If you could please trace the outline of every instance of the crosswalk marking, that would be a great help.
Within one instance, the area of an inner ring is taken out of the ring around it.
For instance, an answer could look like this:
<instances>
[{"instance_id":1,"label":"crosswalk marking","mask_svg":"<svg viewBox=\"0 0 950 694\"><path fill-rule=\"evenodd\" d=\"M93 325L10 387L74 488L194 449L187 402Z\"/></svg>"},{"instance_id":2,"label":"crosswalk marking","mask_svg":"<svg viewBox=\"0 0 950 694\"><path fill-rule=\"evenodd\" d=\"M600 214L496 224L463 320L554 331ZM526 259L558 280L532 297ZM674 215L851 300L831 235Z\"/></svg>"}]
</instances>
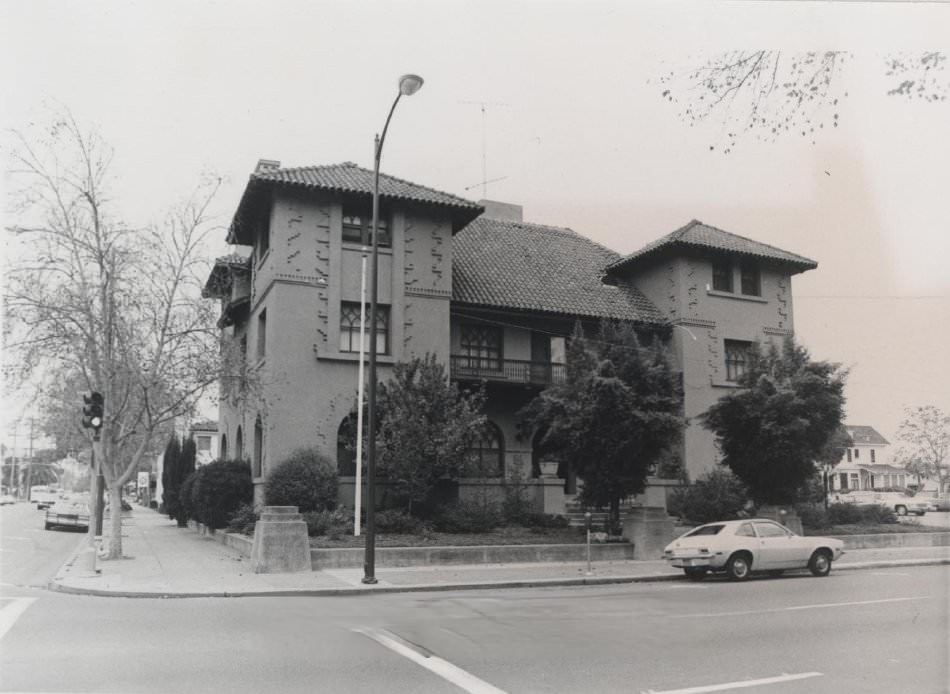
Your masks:
<instances>
[{"instance_id":1,"label":"crosswalk marking","mask_svg":"<svg viewBox=\"0 0 950 694\"><path fill-rule=\"evenodd\" d=\"M0 610L0 639L1 639L23 613L37 598L10 598L8 603L3 606Z\"/></svg>"}]
</instances>

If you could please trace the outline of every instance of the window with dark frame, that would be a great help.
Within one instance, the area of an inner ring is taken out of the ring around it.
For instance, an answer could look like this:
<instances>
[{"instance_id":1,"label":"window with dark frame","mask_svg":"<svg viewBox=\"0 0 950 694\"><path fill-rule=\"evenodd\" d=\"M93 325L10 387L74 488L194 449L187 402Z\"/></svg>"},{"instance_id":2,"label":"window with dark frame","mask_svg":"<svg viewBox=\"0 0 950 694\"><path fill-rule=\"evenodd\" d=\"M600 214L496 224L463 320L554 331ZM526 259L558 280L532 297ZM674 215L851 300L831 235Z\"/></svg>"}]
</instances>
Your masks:
<instances>
[{"instance_id":1,"label":"window with dark frame","mask_svg":"<svg viewBox=\"0 0 950 694\"><path fill-rule=\"evenodd\" d=\"M266 308L259 313L257 327L257 359L264 359L266 352L266 335L267 313Z\"/></svg>"},{"instance_id":2,"label":"window with dark frame","mask_svg":"<svg viewBox=\"0 0 950 694\"><path fill-rule=\"evenodd\" d=\"M741 284L741 294L749 296L761 296L761 280L758 268L750 265L743 265L740 270Z\"/></svg>"},{"instance_id":3,"label":"window with dark frame","mask_svg":"<svg viewBox=\"0 0 950 694\"><path fill-rule=\"evenodd\" d=\"M733 291L733 278L732 267L730 263L722 261L714 261L712 266L713 274L713 290L732 293Z\"/></svg>"},{"instance_id":4,"label":"window with dark frame","mask_svg":"<svg viewBox=\"0 0 950 694\"><path fill-rule=\"evenodd\" d=\"M356 302L343 302L341 306L340 319L340 341L339 346L340 352L359 353L360 317L360 304ZM389 307L377 304L376 337L376 344L377 354L389 354ZM369 350L369 341L372 337L369 327L370 314L369 305L365 310L365 319L367 323L367 334L366 349Z\"/></svg>"},{"instance_id":5,"label":"window with dark frame","mask_svg":"<svg viewBox=\"0 0 950 694\"><path fill-rule=\"evenodd\" d=\"M743 374L747 371L750 361L753 343L747 341L729 340L724 340L726 376L726 381L731 382L737 382Z\"/></svg>"},{"instance_id":6,"label":"window with dark frame","mask_svg":"<svg viewBox=\"0 0 950 694\"><path fill-rule=\"evenodd\" d=\"M847 462L852 462L852 454L851 449L846 449L847 458Z\"/></svg>"},{"instance_id":7,"label":"window with dark frame","mask_svg":"<svg viewBox=\"0 0 950 694\"><path fill-rule=\"evenodd\" d=\"M875 450L871 449L870 452L871 463L875 463L876 461Z\"/></svg>"},{"instance_id":8,"label":"window with dark frame","mask_svg":"<svg viewBox=\"0 0 950 694\"><path fill-rule=\"evenodd\" d=\"M503 331L500 327L483 325L463 325L461 327L460 347L462 355L467 358L463 360L462 368L502 371L503 358Z\"/></svg>"},{"instance_id":9,"label":"window with dark frame","mask_svg":"<svg viewBox=\"0 0 950 694\"><path fill-rule=\"evenodd\" d=\"M465 477L504 477L504 453L503 436L499 428L494 423L489 421L486 426L482 435L466 452L465 459Z\"/></svg>"},{"instance_id":10,"label":"window with dark frame","mask_svg":"<svg viewBox=\"0 0 950 694\"><path fill-rule=\"evenodd\" d=\"M854 449L854 458L857 459L859 458L859 449Z\"/></svg>"},{"instance_id":11,"label":"window with dark frame","mask_svg":"<svg viewBox=\"0 0 950 694\"><path fill-rule=\"evenodd\" d=\"M369 247L372 243L372 211L358 206L354 207L348 205L343 207L342 230L342 240L347 243L358 244ZM391 247L391 242L388 215L384 213L383 209L380 209L377 224L379 235L379 247Z\"/></svg>"}]
</instances>

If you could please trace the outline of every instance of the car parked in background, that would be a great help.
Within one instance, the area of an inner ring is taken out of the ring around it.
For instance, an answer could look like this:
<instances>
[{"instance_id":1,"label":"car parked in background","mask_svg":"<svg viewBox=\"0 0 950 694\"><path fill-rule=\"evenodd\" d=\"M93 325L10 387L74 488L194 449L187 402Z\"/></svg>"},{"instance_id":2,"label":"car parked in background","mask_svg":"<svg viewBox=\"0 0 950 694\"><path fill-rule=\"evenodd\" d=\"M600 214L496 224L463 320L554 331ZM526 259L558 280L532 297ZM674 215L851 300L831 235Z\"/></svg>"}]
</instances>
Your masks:
<instances>
[{"instance_id":1,"label":"car parked in background","mask_svg":"<svg viewBox=\"0 0 950 694\"><path fill-rule=\"evenodd\" d=\"M843 542L835 538L800 536L781 524L768 519L743 519L708 523L692 530L672 542L665 548L663 556L672 566L683 569L686 576L693 580L702 580L709 572L724 572L734 580L744 580L753 572L765 571L777 575L787 570L808 568L814 576L826 576L830 572L832 563L843 554Z\"/></svg>"},{"instance_id":2,"label":"car parked in background","mask_svg":"<svg viewBox=\"0 0 950 694\"><path fill-rule=\"evenodd\" d=\"M87 530L89 526L90 516L89 506L78 500L60 500L47 509L45 519L45 529L50 530L54 528L76 528Z\"/></svg>"},{"instance_id":3,"label":"car parked in background","mask_svg":"<svg viewBox=\"0 0 950 694\"><path fill-rule=\"evenodd\" d=\"M931 492L922 492L917 495L928 502L929 506L929 510L933 511L942 512L950 511L950 494L941 494L935 490Z\"/></svg>"},{"instance_id":4,"label":"car parked in background","mask_svg":"<svg viewBox=\"0 0 950 694\"><path fill-rule=\"evenodd\" d=\"M0 497L0 505L8 505L16 503L16 498L9 494L2 494Z\"/></svg>"},{"instance_id":5,"label":"car parked in background","mask_svg":"<svg viewBox=\"0 0 950 694\"><path fill-rule=\"evenodd\" d=\"M836 502L859 504L875 504L884 506L892 510L899 516L905 516L910 513L921 516L925 514L930 506L929 500L920 496L916 496L907 491L857 490L841 490L835 494L832 500Z\"/></svg>"}]
</instances>

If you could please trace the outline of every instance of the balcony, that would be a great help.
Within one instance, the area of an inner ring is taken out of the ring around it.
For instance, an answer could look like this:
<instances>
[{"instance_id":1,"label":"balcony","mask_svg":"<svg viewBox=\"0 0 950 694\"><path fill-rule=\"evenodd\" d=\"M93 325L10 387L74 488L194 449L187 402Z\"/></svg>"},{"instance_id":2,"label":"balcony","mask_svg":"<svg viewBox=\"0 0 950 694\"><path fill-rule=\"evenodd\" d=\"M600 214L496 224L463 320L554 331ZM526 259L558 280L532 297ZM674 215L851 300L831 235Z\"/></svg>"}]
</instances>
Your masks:
<instances>
[{"instance_id":1,"label":"balcony","mask_svg":"<svg viewBox=\"0 0 950 694\"><path fill-rule=\"evenodd\" d=\"M484 358L462 355L450 355L450 375L453 380L471 381L480 380L512 384L544 386L563 383L566 376L564 364L534 361Z\"/></svg>"}]
</instances>

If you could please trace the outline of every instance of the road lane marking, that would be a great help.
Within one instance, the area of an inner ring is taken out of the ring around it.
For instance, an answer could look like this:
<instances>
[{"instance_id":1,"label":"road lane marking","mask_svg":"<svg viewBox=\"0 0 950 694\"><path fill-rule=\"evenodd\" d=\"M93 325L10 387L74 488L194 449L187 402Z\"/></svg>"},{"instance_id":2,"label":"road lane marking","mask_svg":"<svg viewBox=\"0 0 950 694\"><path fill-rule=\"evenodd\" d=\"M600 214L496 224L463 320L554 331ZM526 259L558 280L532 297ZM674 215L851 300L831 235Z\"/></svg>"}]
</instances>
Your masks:
<instances>
[{"instance_id":1,"label":"road lane marking","mask_svg":"<svg viewBox=\"0 0 950 694\"><path fill-rule=\"evenodd\" d=\"M870 572L869 576L870 575L881 576L909 576L912 574L900 572Z\"/></svg>"},{"instance_id":2,"label":"road lane marking","mask_svg":"<svg viewBox=\"0 0 950 694\"><path fill-rule=\"evenodd\" d=\"M714 613L698 613L679 615L670 615L674 619L734 616L752 615L790 611L794 611L840 607L870 605L877 604L924 600L930 599L931 596L916 596L908 597L848 602L817 604L793 606L778 608Z\"/></svg>"},{"instance_id":3,"label":"road lane marking","mask_svg":"<svg viewBox=\"0 0 950 694\"><path fill-rule=\"evenodd\" d=\"M421 653L420 648L405 641L394 634L381 629L365 628L359 628L353 630L374 640L387 648L436 674L471 694L506 694L503 690L499 689L450 663L428 652Z\"/></svg>"},{"instance_id":4,"label":"road lane marking","mask_svg":"<svg viewBox=\"0 0 950 694\"><path fill-rule=\"evenodd\" d=\"M699 694L707 692L714 692L787 682L822 676L820 672L809 672L796 674L784 674L774 677L725 683L721 684L700 686L673 690L643 690L640 694Z\"/></svg>"},{"instance_id":5,"label":"road lane marking","mask_svg":"<svg viewBox=\"0 0 950 694\"><path fill-rule=\"evenodd\" d=\"M0 609L0 640L23 613L37 598L9 598L10 602Z\"/></svg>"}]
</instances>

